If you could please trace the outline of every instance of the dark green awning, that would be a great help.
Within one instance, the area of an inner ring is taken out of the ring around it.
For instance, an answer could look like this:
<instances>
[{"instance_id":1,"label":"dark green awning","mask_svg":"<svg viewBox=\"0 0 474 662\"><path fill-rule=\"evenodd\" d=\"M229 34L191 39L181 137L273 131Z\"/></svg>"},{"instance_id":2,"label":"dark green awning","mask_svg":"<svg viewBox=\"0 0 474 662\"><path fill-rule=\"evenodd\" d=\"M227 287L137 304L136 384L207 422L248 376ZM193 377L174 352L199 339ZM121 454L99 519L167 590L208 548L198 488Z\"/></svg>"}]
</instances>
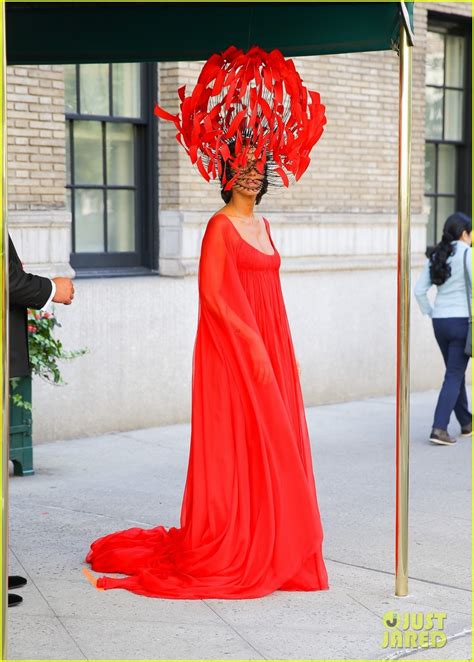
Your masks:
<instances>
[{"instance_id":1,"label":"dark green awning","mask_svg":"<svg viewBox=\"0 0 474 662\"><path fill-rule=\"evenodd\" d=\"M413 2L301 3L250 2L230 3L222 1L209 3L151 2L122 3L58 2L6 2L7 65L196 60L205 60L214 52L223 50L231 44L244 49L256 44L267 51L278 47L286 57L386 50L398 44L401 4L405 4L413 32Z\"/></svg>"}]
</instances>

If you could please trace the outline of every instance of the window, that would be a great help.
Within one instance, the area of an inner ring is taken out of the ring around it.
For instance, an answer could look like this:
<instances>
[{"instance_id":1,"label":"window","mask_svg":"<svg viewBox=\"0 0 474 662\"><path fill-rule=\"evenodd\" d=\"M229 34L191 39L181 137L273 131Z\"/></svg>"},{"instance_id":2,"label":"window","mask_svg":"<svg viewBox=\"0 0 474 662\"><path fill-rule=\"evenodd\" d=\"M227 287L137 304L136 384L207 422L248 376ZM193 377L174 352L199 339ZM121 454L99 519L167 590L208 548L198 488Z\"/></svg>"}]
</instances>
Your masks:
<instances>
[{"instance_id":1,"label":"window","mask_svg":"<svg viewBox=\"0 0 474 662\"><path fill-rule=\"evenodd\" d=\"M429 218L427 232L427 242L432 245L440 240L445 219L455 211L462 211L471 215L471 163L470 156L471 134L471 91L470 87L471 73L471 47L470 24L443 19L437 15L430 14L427 38L426 67L425 162L425 197L429 204Z\"/></svg>"},{"instance_id":2,"label":"window","mask_svg":"<svg viewBox=\"0 0 474 662\"><path fill-rule=\"evenodd\" d=\"M156 63L94 63L93 64L65 65L65 106L66 126L67 204L72 216L72 244L71 265L85 275L89 272L106 274L106 271L143 273L144 268L153 268L152 238L156 187L153 175L155 171L155 123L153 119L151 94L156 88Z\"/></svg>"}]
</instances>

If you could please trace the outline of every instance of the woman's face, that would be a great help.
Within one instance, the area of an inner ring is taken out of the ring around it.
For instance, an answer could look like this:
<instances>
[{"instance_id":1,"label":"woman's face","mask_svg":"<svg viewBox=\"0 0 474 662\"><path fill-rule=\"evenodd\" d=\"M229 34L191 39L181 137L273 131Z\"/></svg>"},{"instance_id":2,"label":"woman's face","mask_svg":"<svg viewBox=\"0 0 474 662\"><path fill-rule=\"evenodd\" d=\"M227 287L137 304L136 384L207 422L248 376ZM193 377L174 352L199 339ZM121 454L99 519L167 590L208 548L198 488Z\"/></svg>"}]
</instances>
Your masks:
<instances>
[{"instance_id":1,"label":"woman's face","mask_svg":"<svg viewBox=\"0 0 474 662\"><path fill-rule=\"evenodd\" d=\"M233 186L236 190L244 194L244 195L256 197L263 185L264 177L256 168L256 164L257 162L254 156L255 147L251 147L247 155L246 168L241 168L240 173ZM233 174L235 174L235 170L231 169Z\"/></svg>"}]
</instances>

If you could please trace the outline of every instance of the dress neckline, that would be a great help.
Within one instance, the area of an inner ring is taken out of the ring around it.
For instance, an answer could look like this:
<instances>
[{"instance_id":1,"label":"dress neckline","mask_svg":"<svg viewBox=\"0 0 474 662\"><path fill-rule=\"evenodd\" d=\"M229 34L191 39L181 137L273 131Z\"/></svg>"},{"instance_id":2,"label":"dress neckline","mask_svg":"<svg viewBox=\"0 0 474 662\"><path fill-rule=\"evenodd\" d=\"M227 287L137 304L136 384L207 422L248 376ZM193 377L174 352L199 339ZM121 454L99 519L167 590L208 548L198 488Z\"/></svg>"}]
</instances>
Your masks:
<instances>
[{"instance_id":1,"label":"dress neckline","mask_svg":"<svg viewBox=\"0 0 474 662\"><path fill-rule=\"evenodd\" d=\"M243 243L249 246L259 253L268 257L272 257L276 255L276 249L274 245L271 237L268 231L266 219L263 217L265 228L267 235L274 250L274 252L270 254L260 250L244 239L231 220L227 215L222 212L217 213L225 217L233 228Z\"/></svg>"}]
</instances>

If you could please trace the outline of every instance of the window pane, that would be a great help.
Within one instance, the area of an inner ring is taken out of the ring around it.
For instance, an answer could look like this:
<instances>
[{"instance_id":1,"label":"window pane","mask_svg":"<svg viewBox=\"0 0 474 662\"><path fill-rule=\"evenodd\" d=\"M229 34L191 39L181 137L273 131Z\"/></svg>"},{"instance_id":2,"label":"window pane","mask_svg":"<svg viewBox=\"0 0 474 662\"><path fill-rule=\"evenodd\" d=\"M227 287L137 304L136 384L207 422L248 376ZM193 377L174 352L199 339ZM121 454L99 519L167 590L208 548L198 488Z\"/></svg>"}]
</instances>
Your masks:
<instances>
[{"instance_id":1,"label":"window pane","mask_svg":"<svg viewBox=\"0 0 474 662\"><path fill-rule=\"evenodd\" d=\"M75 189L75 217L74 221L75 233L75 248L76 252L104 252L103 211L103 190L87 190Z\"/></svg>"},{"instance_id":2,"label":"window pane","mask_svg":"<svg viewBox=\"0 0 474 662\"><path fill-rule=\"evenodd\" d=\"M442 139L442 108L443 92L441 89L426 87L426 100L425 113L426 135L427 138L436 139Z\"/></svg>"},{"instance_id":3,"label":"window pane","mask_svg":"<svg viewBox=\"0 0 474 662\"><path fill-rule=\"evenodd\" d=\"M455 212L455 197L441 197L437 199L437 240L440 241L443 231L444 224L449 215Z\"/></svg>"},{"instance_id":4,"label":"window pane","mask_svg":"<svg viewBox=\"0 0 474 662\"><path fill-rule=\"evenodd\" d=\"M425 197L425 209L428 208L428 218L426 238L427 244L428 245L436 243L435 234L435 208L436 198L432 197Z\"/></svg>"},{"instance_id":5,"label":"window pane","mask_svg":"<svg viewBox=\"0 0 474 662\"><path fill-rule=\"evenodd\" d=\"M71 164L70 141L71 137L70 133L71 125L71 121L66 119L66 132L65 141L66 163L66 183L69 184L71 183Z\"/></svg>"},{"instance_id":6,"label":"window pane","mask_svg":"<svg viewBox=\"0 0 474 662\"><path fill-rule=\"evenodd\" d=\"M134 192L127 190L107 190L107 207L108 251L112 252L135 251L135 224L134 201Z\"/></svg>"},{"instance_id":7,"label":"window pane","mask_svg":"<svg viewBox=\"0 0 474 662\"><path fill-rule=\"evenodd\" d=\"M113 102L113 116L140 117L140 63L114 63L112 66L112 84L113 90L112 94Z\"/></svg>"},{"instance_id":8,"label":"window pane","mask_svg":"<svg viewBox=\"0 0 474 662\"><path fill-rule=\"evenodd\" d=\"M438 193L442 193L455 194L456 190L456 147L453 145L443 144L439 145L438 158Z\"/></svg>"},{"instance_id":9,"label":"window pane","mask_svg":"<svg viewBox=\"0 0 474 662\"><path fill-rule=\"evenodd\" d=\"M80 64L80 112L83 114L88 114L109 115L109 94L108 77L109 67L108 63L99 63L95 64Z\"/></svg>"},{"instance_id":10,"label":"window pane","mask_svg":"<svg viewBox=\"0 0 474 662\"><path fill-rule=\"evenodd\" d=\"M430 193L435 192L435 145L431 143L426 143L425 148L425 192Z\"/></svg>"},{"instance_id":11,"label":"window pane","mask_svg":"<svg viewBox=\"0 0 474 662\"><path fill-rule=\"evenodd\" d=\"M445 139L450 140L462 140L462 132L463 92L460 91L446 90L445 111Z\"/></svg>"},{"instance_id":12,"label":"window pane","mask_svg":"<svg viewBox=\"0 0 474 662\"><path fill-rule=\"evenodd\" d=\"M463 88L464 76L464 38L461 36L447 35L446 40L446 85Z\"/></svg>"},{"instance_id":13,"label":"window pane","mask_svg":"<svg viewBox=\"0 0 474 662\"><path fill-rule=\"evenodd\" d=\"M106 143L107 183L114 185L134 185L134 165L133 142L133 126L129 124L109 123L106 126Z\"/></svg>"},{"instance_id":14,"label":"window pane","mask_svg":"<svg viewBox=\"0 0 474 662\"><path fill-rule=\"evenodd\" d=\"M65 112L76 112L77 107L76 80L76 64L66 64L64 67L64 81L65 89L64 93L65 103Z\"/></svg>"},{"instance_id":15,"label":"window pane","mask_svg":"<svg viewBox=\"0 0 474 662\"><path fill-rule=\"evenodd\" d=\"M426 85L443 85L444 81L444 36L436 32L428 31L427 36L426 69Z\"/></svg>"},{"instance_id":16,"label":"window pane","mask_svg":"<svg viewBox=\"0 0 474 662\"><path fill-rule=\"evenodd\" d=\"M74 152L75 174L75 184L103 184L102 150L102 136L101 123L92 121L74 121Z\"/></svg>"}]
</instances>

